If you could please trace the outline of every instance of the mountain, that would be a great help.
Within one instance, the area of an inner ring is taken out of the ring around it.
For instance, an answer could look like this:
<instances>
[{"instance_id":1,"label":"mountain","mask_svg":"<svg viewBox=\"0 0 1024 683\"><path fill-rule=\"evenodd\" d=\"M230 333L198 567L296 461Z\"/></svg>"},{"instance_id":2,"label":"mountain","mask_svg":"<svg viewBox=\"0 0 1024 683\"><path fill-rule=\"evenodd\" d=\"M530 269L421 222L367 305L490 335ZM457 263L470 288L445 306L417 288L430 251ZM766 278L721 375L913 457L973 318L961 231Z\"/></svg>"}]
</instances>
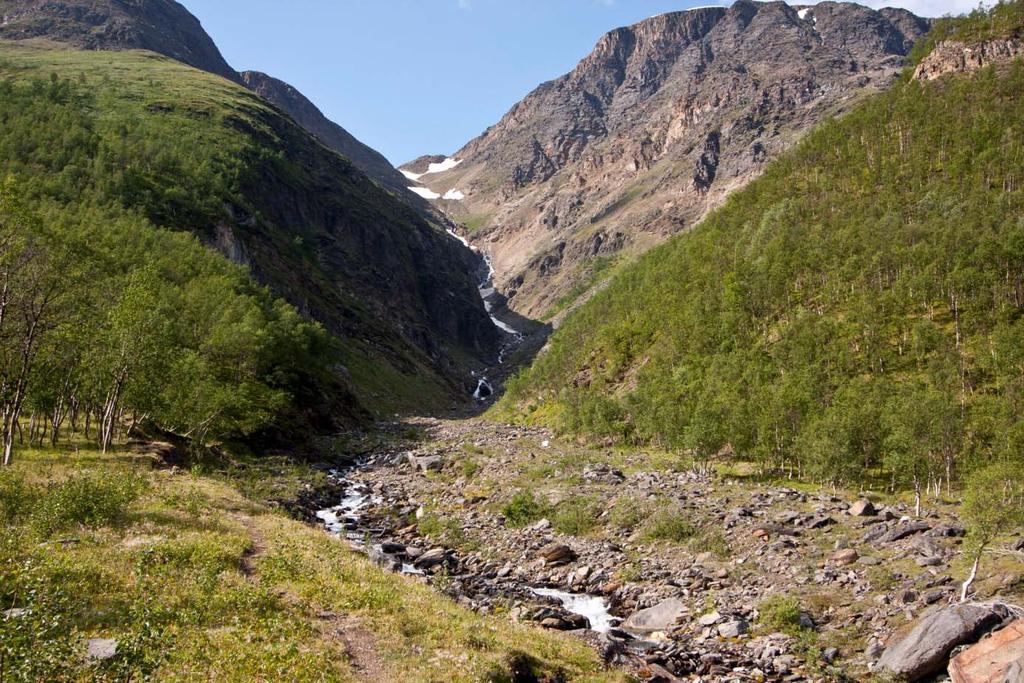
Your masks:
<instances>
[{"instance_id":1,"label":"mountain","mask_svg":"<svg viewBox=\"0 0 1024 683\"><path fill-rule=\"evenodd\" d=\"M706 459L730 454L765 471L786 471L834 484L855 483L876 477L920 491L928 482L953 481L980 463L1020 463L1024 402L1024 220L1024 145L1014 132L1024 128L1024 61L1006 45L1020 45L1024 3L1016 1L935 29L939 35L918 52L917 78L909 78L817 128L691 231L674 237L625 268L603 290L569 316L531 368L511 383L504 407L510 414L592 436L663 445Z\"/></svg>"},{"instance_id":2,"label":"mountain","mask_svg":"<svg viewBox=\"0 0 1024 683\"><path fill-rule=\"evenodd\" d=\"M572 72L538 87L493 126L453 155L454 167L418 178L420 185L443 197L437 203L463 224L474 243L491 253L498 285L516 311L533 316L552 315L629 257L695 225L709 209L762 173L767 163L792 145L816 123L847 110L865 95L887 88L899 74L915 41L928 29L929 22L900 9L872 10L855 4L826 2L811 6L739 1L728 8L712 7L661 15L606 34ZM424 171L422 159L401 169L414 175Z\"/></svg>"},{"instance_id":3,"label":"mountain","mask_svg":"<svg viewBox=\"0 0 1024 683\"><path fill-rule=\"evenodd\" d=\"M239 76L228 64L196 18L181 5L173 0L147 0L143 2L126 0L0 0L0 39L13 40L45 38L88 50L143 49L158 53L197 68L239 82Z\"/></svg>"},{"instance_id":4,"label":"mountain","mask_svg":"<svg viewBox=\"0 0 1024 683\"><path fill-rule=\"evenodd\" d=\"M347 157L355 166L425 214L432 220L444 220L409 190L403 176L378 152L362 143L340 126L326 118L319 109L295 88L268 75L253 71L237 72L225 61L216 45L197 20L184 6L173 0L147 0L143 2L127 0L0 0L0 39L15 40L45 39L88 50L149 50L244 85L269 101L290 116L330 148Z\"/></svg>"},{"instance_id":5,"label":"mountain","mask_svg":"<svg viewBox=\"0 0 1024 683\"><path fill-rule=\"evenodd\" d=\"M470 370L493 361L499 340L476 289L479 257L445 232L444 226L381 186L265 100L234 82L149 52L71 50L49 43L0 40L0 75L15 85L54 75L70 93L65 100L53 101L44 88L23 113L24 140L10 120L0 132L4 166L21 182L40 188L38 201L61 203L89 202L139 214L155 228L189 232L248 270L254 278L323 326L335 339L339 354L329 357L358 404L347 406L351 415L367 408L378 414L467 400L472 389ZM20 21L39 26L46 11L60 17L69 4L38 3L38 14L14 14L8 2L6 30ZM40 160L40 139L75 151ZM118 23L134 3L96 3L111 10L110 21ZM174 3L144 3L146 21L163 16L154 10ZM146 32L137 28L119 33L133 40ZM75 26L93 25L88 14Z\"/></svg>"},{"instance_id":6,"label":"mountain","mask_svg":"<svg viewBox=\"0 0 1024 683\"><path fill-rule=\"evenodd\" d=\"M383 155L359 141L342 127L326 118L316 106L294 87L280 80L257 71L244 71L239 74L244 85L279 108L330 148L342 154L367 175L381 182L385 187L402 196L409 196L405 177L387 161Z\"/></svg>"}]
</instances>

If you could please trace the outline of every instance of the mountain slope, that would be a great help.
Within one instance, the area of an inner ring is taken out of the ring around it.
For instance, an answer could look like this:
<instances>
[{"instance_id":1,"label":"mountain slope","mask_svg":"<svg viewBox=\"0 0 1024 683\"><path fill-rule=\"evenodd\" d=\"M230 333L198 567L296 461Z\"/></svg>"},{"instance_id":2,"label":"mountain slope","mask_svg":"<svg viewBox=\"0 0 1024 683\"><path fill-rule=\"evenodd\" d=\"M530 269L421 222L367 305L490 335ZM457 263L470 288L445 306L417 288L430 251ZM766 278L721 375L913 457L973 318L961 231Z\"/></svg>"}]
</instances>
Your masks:
<instances>
[{"instance_id":1,"label":"mountain slope","mask_svg":"<svg viewBox=\"0 0 1024 683\"><path fill-rule=\"evenodd\" d=\"M952 476L980 461L1019 457L1024 393L1021 352L1024 347L1024 147L1016 131L1024 129L1024 66L1018 58L970 73L903 83L838 120L825 123L695 229L651 251L567 319L538 360L508 389L507 410L578 432L667 444L706 458L729 448L740 457L756 459L766 469L785 467L835 482L856 481L880 468L916 487Z\"/></svg>"},{"instance_id":2,"label":"mountain slope","mask_svg":"<svg viewBox=\"0 0 1024 683\"><path fill-rule=\"evenodd\" d=\"M239 74L244 85L288 114L300 125L320 139L327 146L343 155L370 177L379 181L392 191L413 200L406 188L408 184L402 174L391 165L382 154L362 143L340 126L326 118L320 110L300 92L291 85L260 72L244 71Z\"/></svg>"},{"instance_id":3,"label":"mountain slope","mask_svg":"<svg viewBox=\"0 0 1024 683\"><path fill-rule=\"evenodd\" d=\"M0 38L11 40L46 38L84 49L95 50L145 49L238 82L240 77L227 63L214 43L203 29L198 20L178 3L171 0L148 0L141 2L126 0L102 0L86 2L79 0L0 0Z\"/></svg>"},{"instance_id":4,"label":"mountain slope","mask_svg":"<svg viewBox=\"0 0 1024 683\"><path fill-rule=\"evenodd\" d=\"M761 173L766 163L788 147L814 124L848 107L862 95L885 88L899 72L915 40L927 29L928 23L900 9L874 11L854 4L825 2L809 7L739 1L728 8L714 7L666 14L608 33L572 72L537 88L497 123L454 155L457 167L419 179L438 195L456 189L464 199L438 203L467 225L475 243L491 252L499 285L517 311L532 315L551 314L574 287L578 290L621 254L635 254L696 223L707 210ZM403 170L422 172L418 165Z\"/></svg>"},{"instance_id":5,"label":"mountain slope","mask_svg":"<svg viewBox=\"0 0 1024 683\"><path fill-rule=\"evenodd\" d=\"M238 263L309 317L321 322L340 342L342 371L364 406L382 411L451 402L470 393L468 365L487 362L495 352L498 336L475 289L476 255L368 178L258 96L223 79L146 52L104 53L45 49L0 41L0 76L16 85L43 81L51 75L67 81L74 98L50 102L45 88L37 94L44 115L19 107L0 131L4 166L43 200L73 207L75 202L110 204L142 216L155 226L191 232Z\"/></svg>"},{"instance_id":6,"label":"mountain slope","mask_svg":"<svg viewBox=\"0 0 1024 683\"><path fill-rule=\"evenodd\" d=\"M355 166L431 218L437 219L423 202L407 190L404 178L382 155L359 141L340 126L329 120L304 96L288 84L258 72L237 72L224 60L217 47L196 18L183 6L174 0L147 0L143 3L124 0L0 0L0 39L17 40L45 39L89 50L148 50L244 85L269 101L290 116L329 147L349 158Z\"/></svg>"}]
</instances>

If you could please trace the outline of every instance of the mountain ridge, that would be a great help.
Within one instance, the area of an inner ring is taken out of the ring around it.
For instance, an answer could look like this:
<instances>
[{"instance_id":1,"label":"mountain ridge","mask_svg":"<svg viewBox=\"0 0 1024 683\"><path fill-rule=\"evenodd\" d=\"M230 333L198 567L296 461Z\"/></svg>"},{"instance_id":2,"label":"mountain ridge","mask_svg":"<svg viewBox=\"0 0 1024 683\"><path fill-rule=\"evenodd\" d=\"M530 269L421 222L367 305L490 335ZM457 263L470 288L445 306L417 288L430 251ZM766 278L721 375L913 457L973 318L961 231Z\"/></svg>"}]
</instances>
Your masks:
<instances>
[{"instance_id":1,"label":"mountain ridge","mask_svg":"<svg viewBox=\"0 0 1024 683\"><path fill-rule=\"evenodd\" d=\"M812 6L740 1L727 8L711 7L665 14L607 33L572 71L535 89L492 126L453 155L459 166L421 180L436 194L458 189L464 200L436 202L467 228L474 244L489 252L495 265L497 283L516 311L533 316L551 315L565 295L593 284L587 272L608 269L596 260L624 261L692 225L733 191L758 175L765 164L825 117L842 112L863 95L886 88L901 73L911 47L930 24L902 9L875 11L855 4L827 2Z\"/></svg>"}]
</instances>

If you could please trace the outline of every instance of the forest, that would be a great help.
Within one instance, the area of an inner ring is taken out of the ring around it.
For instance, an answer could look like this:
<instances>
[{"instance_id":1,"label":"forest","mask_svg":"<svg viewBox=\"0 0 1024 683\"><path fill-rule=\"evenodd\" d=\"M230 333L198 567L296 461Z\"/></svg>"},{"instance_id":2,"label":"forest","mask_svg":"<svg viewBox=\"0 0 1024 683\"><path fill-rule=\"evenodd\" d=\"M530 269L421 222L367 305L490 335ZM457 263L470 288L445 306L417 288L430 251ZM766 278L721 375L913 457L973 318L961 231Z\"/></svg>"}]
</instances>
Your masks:
<instances>
[{"instance_id":1,"label":"forest","mask_svg":"<svg viewBox=\"0 0 1024 683\"><path fill-rule=\"evenodd\" d=\"M1024 131L1024 66L1020 62L922 85L907 76L892 89L819 128L693 230L648 253L567 319L535 363L512 381L500 411L524 421L553 425L568 433L632 444L655 444L674 450L704 468L721 461L750 463L762 474L784 474L835 486L880 482L890 488L939 495L982 464L1019 472L1024 463ZM941 35L976 38L1017 31L1021 2L939 23Z\"/></svg>"},{"instance_id":2,"label":"forest","mask_svg":"<svg viewBox=\"0 0 1024 683\"><path fill-rule=\"evenodd\" d=\"M135 426L147 425L201 446L212 440L248 436L297 412L296 392L325 374L322 359L331 357L330 340L323 330L253 281L248 272L206 247L194 235L157 228L154 219L200 223L200 214L219 210L220 190L233 182L228 170L200 164L181 169L182 156L171 149L175 137L149 137L122 128L115 139L98 133L94 97L84 84L54 76L0 80L0 156L6 160L0 195L0 408L3 418L3 464L10 464L17 445L56 445L73 434L86 437L104 448Z\"/></svg>"}]
</instances>

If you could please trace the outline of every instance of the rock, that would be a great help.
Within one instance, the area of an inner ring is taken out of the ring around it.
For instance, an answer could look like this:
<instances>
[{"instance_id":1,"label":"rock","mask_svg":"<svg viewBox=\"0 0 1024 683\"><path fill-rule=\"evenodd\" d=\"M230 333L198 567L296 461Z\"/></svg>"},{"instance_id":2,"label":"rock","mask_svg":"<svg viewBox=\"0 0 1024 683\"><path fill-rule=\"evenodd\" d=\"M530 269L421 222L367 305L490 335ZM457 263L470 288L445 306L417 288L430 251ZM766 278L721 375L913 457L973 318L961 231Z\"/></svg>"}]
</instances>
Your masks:
<instances>
[{"instance_id":1,"label":"rock","mask_svg":"<svg viewBox=\"0 0 1024 683\"><path fill-rule=\"evenodd\" d=\"M718 625L718 632L721 637L726 638L736 638L745 633L749 632L749 624L745 621L741 619L733 619L724 623Z\"/></svg>"},{"instance_id":2,"label":"rock","mask_svg":"<svg viewBox=\"0 0 1024 683\"><path fill-rule=\"evenodd\" d=\"M898 525L881 536L878 540L884 543L890 543L924 531L928 531L931 527L926 522L909 522Z\"/></svg>"},{"instance_id":3,"label":"rock","mask_svg":"<svg viewBox=\"0 0 1024 683\"><path fill-rule=\"evenodd\" d=\"M698 621L700 625L706 627L711 626L717 623L722 618L720 614L716 611L704 615L700 617Z\"/></svg>"},{"instance_id":4,"label":"rock","mask_svg":"<svg viewBox=\"0 0 1024 683\"><path fill-rule=\"evenodd\" d=\"M89 660L98 661L108 660L116 656L118 648L118 641L114 639L96 638L87 640L87 650L86 655Z\"/></svg>"},{"instance_id":5,"label":"rock","mask_svg":"<svg viewBox=\"0 0 1024 683\"><path fill-rule=\"evenodd\" d=\"M414 562L414 566L421 569L425 569L443 564L447 559L446 549L442 548L435 548L425 552L417 557Z\"/></svg>"},{"instance_id":6,"label":"rock","mask_svg":"<svg viewBox=\"0 0 1024 683\"><path fill-rule=\"evenodd\" d=\"M1000 621L1001 615L994 607L963 604L946 608L934 609L925 614L910 633L898 642L888 647L878 662L878 667L895 675L903 677L912 683L939 672L943 669L953 648L959 645L976 641L983 632Z\"/></svg>"},{"instance_id":7,"label":"rock","mask_svg":"<svg viewBox=\"0 0 1024 683\"><path fill-rule=\"evenodd\" d=\"M551 527L551 523L547 518L543 518L538 521L528 528L532 531L545 531Z\"/></svg>"},{"instance_id":8,"label":"rock","mask_svg":"<svg viewBox=\"0 0 1024 683\"><path fill-rule=\"evenodd\" d=\"M951 660L948 672L954 683L1004 683L1012 665L1024 662L1024 620L1018 620L962 652ZM1017 682L1024 681L1024 677L1009 679Z\"/></svg>"},{"instance_id":9,"label":"rock","mask_svg":"<svg viewBox=\"0 0 1024 683\"><path fill-rule=\"evenodd\" d=\"M554 542L543 547L538 553L538 557L542 558L548 565L557 565L566 564L575 560L577 556L575 552L567 545Z\"/></svg>"},{"instance_id":10,"label":"rock","mask_svg":"<svg viewBox=\"0 0 1024 683\"><path fill-rule=\"evenodd\" d=\"M653 606L634 613L623 622L622 626L623 630L639 633L650 633L667 630L674 626L686 612L686 608L683 602L677 599L667 599Z\"/></svg>"},{"instance_id":11,"label":"rock","mask_svg":"<svg viewBox=\"0 0 1024 683\"><path fill-rule=\"evenodd\" d=\"M852 504L848 509L847 512L850 516L861 517L875 516L877 514L877 510L871 501L867 499L860 499Z\"/></svg>"},{"instance_id":12,"label":"rock","mask_svg":"<svg viewBox=\"0 0 1024 683\"><path fill-rule=\"evenodd\" d=\"M832 664L839 656L839 652L838 648L833 647L829 647L822 651L821 659L826 663Z\"/></svg>"},{"instance_id":13,"label":"rock","mask_svg":"<svg viewBox=\"0 0 1024 683\"><path fill-rule=\"evenodd\" d=\"M869 644L865 651L865 656L868 660L873 662L878 660L884 652L884 646L876 640L872 640Z\"/></svg>"},{"instance_id":14,"label":"rock","mask_svg":"<svg viewBox=\"0 0 1024 683\"><path fill-rule=\"evenodd\" d=\"M812 529L820 529L832 525L836 523L834 519L830 517L821 515L823 516L816 516L809 519L805 524L806 527Z\"/></svg>"},{"instance_id":15,"label":"rock","mask_svg":"<svg viewBox=\"0 0 1024 683\"><path fill-rule=\"evenodd\" d=\"M930 556L920 557L916 558L915 563L920 567L932 567L941 565L943 562L942 557Z\"/></svg>"},{"instance_id":16,"label":"rock","mask_svg":"<svg viewBox=\"0 0 1024 683\"><path fill-rule=\"evenodd\" d=\"M828 559L835 564L844 565L854 564L860 558L858 553L855 549L847 548L836 551Z\"/></svg>"},{"instance_id":17,"label":"rock","mask_svg":"<svg viewBox=\"0 0 1024 683\"><path fill-rule=\"evenodd\" d=\"M440 471L443 469L444 461L443 457L439 455L431 455L427 456L410 456L409 459L413 466L423 472Z\"/></svg>"},{"instance_id":18,"label":"rock","mask_svg":"<svg viewBox=\"0 0 1024 683\"><path fill-rule=\"evenodd\" d=\"M10 619L14 619L22 617L28 614L28 610L24 608L12 608L2 612L2 615L5 620Z\"/></svg>"},{"instance_id":19,"label":"rock","mask_svg":"<svg viewBox=\"0 0 1024 683\"><path fill-rule=\"evenodd\" d=\"M395 542L384 542L380 544L382 552L395 555L404 554L406 550L406 546L403 544Z\"/></svg>"}]
</instances>

